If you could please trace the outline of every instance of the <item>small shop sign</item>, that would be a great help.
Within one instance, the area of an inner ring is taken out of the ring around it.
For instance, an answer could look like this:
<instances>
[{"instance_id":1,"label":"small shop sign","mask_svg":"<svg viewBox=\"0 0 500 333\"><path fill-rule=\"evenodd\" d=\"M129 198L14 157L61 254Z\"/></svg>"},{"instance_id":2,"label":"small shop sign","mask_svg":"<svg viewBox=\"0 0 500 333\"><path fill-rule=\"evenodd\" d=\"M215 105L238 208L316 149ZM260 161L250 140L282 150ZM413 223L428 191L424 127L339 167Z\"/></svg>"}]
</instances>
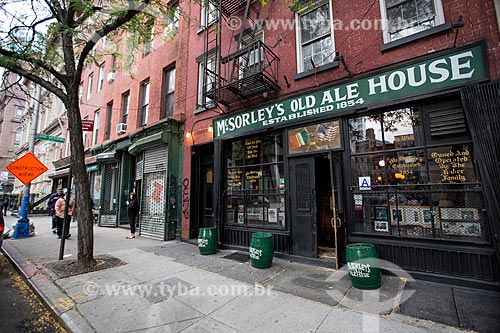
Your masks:
<instances>
[{"instance_id":1,"label":"small shop sign","mask_svg":"<svg viewBox=\"0 0 500 333\"><path fill-rule=\"evenodd\" d=\"M487 78L486 64L484 62L483 48L481 44L459 50L443 55L368 77L329 87L325 89L276 102L262 107L213 120L214 138L220 138L234 135L258 129L302 121L323 115L337 113L353 109L364 108L370 105L422 94L437 90L466 84ZM298 144L302 142L299 135Z\"/></svg>"}]
</instances>

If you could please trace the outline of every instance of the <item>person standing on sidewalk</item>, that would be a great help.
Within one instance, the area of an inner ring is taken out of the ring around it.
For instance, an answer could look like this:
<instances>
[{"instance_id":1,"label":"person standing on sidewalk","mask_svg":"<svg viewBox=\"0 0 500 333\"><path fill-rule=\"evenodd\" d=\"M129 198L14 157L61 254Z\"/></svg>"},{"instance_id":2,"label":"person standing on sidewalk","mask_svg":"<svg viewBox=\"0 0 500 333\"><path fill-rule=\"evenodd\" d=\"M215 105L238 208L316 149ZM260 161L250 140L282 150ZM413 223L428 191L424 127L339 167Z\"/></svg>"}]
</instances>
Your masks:
<instances>
[{"instance_id":1,"label":"person standing on sidewalk","mask_svg":"<svg viewBox=\"0 0 500 333\"><path fill-rule=\"evenodd\" d=\"M64 223L64 213L66 201L65 197L66 193L62 193L64 194L56 201L55 206L55 213L57 224L57 237L59 240L62 236ZM75 206L74 200L70 197L69 199L67 212L68 216L66 223L68 227L67 233L64 237L68 239L72 236L69 232L69 223L71 220L74 210L74 204Z\"/></svg>"},{"instance_id":2,"label":"person standing on sidewalk","mask_svg":"<svg viewBox=\"0 0 500 333\"><path fill-rule=\"evenodd\" d=\"M130 235L125 238L130 239L131 239L135 238L136 226L136 219L138 215L139 211L139 204L138 200L137 195L135 192L131 192L130 195L130 202L126 200L127 208L127 215L129 220L130 228Z\"/></svg>"},{"instance_id":3,"label":"person standing on sidewalk","mask_svg":"<svg viewBox=\"0 0 500 333\"><path fill-rule=\"evenodd\" d=\"M3 216L6 216L6 212L8 204L8 201L6 201L6 196L4 195L3 194L0 198L0 213L4 212L3 213Z\"/></svg>"},{"instance_id":4,"label":"person standing on sidewalk","mask_svg":"<svg viewBox=\"0 0 500 333\"><path fill-rule=\"evenodd\" d=\"M52 231L54 234L57 233L57 222L55 214L55 205L57 201L59 198L64 196L63 189L61 188L57 188L56 192L52 194L49 198L48 202L48 206L50 214L52 217Z\"/></svg>"}]
</instances>

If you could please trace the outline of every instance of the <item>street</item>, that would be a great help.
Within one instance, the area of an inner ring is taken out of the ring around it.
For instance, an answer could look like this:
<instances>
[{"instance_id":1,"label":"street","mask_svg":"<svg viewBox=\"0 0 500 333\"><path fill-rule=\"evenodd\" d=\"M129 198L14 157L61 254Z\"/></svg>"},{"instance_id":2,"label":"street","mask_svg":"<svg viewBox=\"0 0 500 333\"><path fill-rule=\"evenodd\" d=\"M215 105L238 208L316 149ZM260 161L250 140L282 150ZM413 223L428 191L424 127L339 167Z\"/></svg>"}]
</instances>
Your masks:
<instances>
[{"instance_id":1,"label":"street","mask_svg":"<svg viewBox=\"0 0 500 333\"><path fill-rule=\"evenodd\" d=\"M3 252L0 255L0 331L5 332L67 332L54 318L52 314L44 305L38 297L30 288L8 260Z\"/></svg>"}]
</instances>

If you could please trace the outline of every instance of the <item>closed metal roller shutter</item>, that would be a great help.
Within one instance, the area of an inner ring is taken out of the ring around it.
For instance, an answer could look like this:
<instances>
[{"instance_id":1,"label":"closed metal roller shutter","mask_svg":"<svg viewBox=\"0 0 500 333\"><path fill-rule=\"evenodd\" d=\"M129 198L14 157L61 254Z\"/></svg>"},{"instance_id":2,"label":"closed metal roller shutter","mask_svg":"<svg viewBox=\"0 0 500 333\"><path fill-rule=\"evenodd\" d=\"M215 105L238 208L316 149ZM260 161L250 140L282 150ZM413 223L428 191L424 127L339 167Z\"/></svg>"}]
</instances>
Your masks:
<instances>
[{"instance_id":1,"label":"closed metal roller shutter","mask_svg":"<svg viewBox=\"0 0 500 333\"><path fill-rule=\"evenodd\" d=\"M145 151L144 156L142 183L141 214L140 232L144 235L157 238L164 239L166 202L167 174L167 146L161 145Z\"/></svg>"}]
</instances>

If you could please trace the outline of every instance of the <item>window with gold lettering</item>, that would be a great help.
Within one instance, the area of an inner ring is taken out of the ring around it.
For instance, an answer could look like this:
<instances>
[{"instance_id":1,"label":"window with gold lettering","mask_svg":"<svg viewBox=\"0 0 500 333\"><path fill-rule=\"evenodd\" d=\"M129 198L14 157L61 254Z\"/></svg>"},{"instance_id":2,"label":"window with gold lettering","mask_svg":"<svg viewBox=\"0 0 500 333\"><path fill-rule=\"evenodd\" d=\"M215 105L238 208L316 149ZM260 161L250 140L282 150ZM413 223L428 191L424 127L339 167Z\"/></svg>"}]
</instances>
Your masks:
<instances>
[{"instance_id":1,"label":"window with gold lettering","mask_svg":"<svg viewBox=\"0 0 500 333\"><path fill-rule=\"evenodd\" d=\"M282 134L272 134L233 141L227 144L226 183L226 223L230 224L250 226L264 226L272 228L285 228L284 162Z\"/></svg>"},{"instance_id":2,"label":"window with gold lettering","mask_svg":"<svg viewBox=\"0 0 500 333\"><path fill-rule=\"evenodd\" d=\"M385 111L351 119L348 123L350 146L351 202L353 206L350 210L353 232L361 234L375 234L399 237L454 240L479 243L486 243L490 241L481 185L475 171L473 146L465 127L456 127L465 123L448 119L464 119L459 115L462 111L457 100ZM441 115L439 122L435 119L437 111Z\"/></svg>"}]
</instances>

